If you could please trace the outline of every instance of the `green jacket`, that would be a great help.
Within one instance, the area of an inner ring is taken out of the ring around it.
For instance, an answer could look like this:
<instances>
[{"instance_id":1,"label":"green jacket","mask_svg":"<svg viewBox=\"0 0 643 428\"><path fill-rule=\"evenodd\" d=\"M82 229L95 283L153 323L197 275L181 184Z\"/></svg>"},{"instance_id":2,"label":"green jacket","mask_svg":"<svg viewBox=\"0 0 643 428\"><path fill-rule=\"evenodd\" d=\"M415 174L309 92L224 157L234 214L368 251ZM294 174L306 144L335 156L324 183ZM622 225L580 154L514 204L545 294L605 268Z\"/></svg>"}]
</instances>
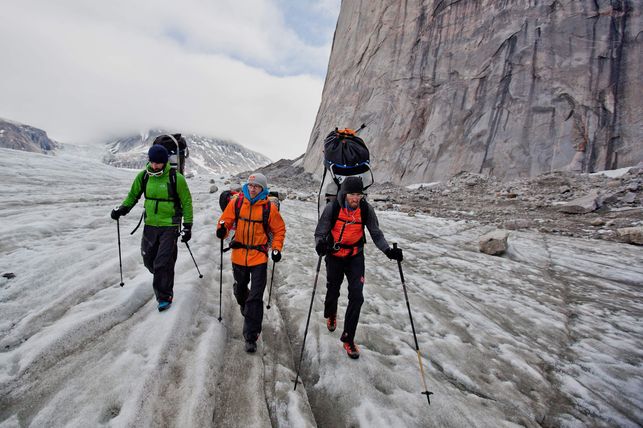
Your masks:
<instances>
[{"instance_id":1,"label":"green jacket","mask_svg":"<svg viewBox=\"0 0 643 428\"><path fill-rule=\"evenodd\" d=\"M145 208L145 224L152 226L175 226L179 224L180 219L175 212L175 207L174 202L170 196L170 164L168 163L160 176L156 176L150 175L146 184L144 208ZM177 188L177 192L181 203L183 215L184 223L193 224L192 198L185 177L181 174L176 172ZM127 196L121 204L131 209L136 204L140 196L143 178L147 171L152 171L150 164L148 163L145 169L139 172L136 177Z\"/></svg>"}]
</instances>

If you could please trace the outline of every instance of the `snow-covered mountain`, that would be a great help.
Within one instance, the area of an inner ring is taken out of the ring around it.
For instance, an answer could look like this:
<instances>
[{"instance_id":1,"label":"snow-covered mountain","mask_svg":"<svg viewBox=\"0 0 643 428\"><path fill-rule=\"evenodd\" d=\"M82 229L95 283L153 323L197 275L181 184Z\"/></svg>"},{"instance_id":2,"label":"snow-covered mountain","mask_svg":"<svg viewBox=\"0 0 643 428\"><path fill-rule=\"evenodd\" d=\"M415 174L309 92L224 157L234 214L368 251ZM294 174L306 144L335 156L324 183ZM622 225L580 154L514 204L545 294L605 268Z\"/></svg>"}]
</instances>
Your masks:
<instances>
[{"instance_id":1,"label":"snow-covered mountain","mask_svg":"<svg viewBox=\"0 0 643 428\"><path fill-rule=\"evenodd\" d=\"M55 149L59 146L55 141L50 139L45 131L34 127L16 122L3 119L0 118L0 147L4 148L42 153L46 153Z\"/></svg>"},{"instance_id":2,"label":"snow-covered mountain","mask_svg":"<svg viewBox=\"0 0 643 428\"><path fill-rule=\"evenodd\" d=\"M252 151L236 143L216 138L193 134L183 134L188 144L189 156L186 162L186 173L192 173L196 175L207 174L233 174L254 169L268 164L272 161L262 154ZM113 166L136 169L144 167L147 157L147 152L152 143L157 136L168 132L163 130L155 129L143 134L126 136L107 143L108 152L104 158L104 162Z\"/></svg>"},{"instance_id":3,"label":"snow-covered mountain","mask_svg":"<svg viewBox=\"0 0 643 428\"><path fill-rule=\"evenodd\" d=\"M359 360L348 359L339 342L347 302L345 282L341 290L338 331L328 332L323 315L326 276L323 264L314 289L318 260L312 238L317 218L316 203L287 199L280 206L288 229L282 262L276 263L273 287L264 291L264 305L271 295L271 308L266 310L257 354L243 352L242 316L233 296L229 252L220 258L220 242L213 233L220 210L206 176L189 179L195 210L191 249L204 277L200 279L185 245L180 245L176 268L174 304L168 312L157 312L150 274L141 264L140 233L129 235L139 218L142 203L119 222L124 287L120 287L117 225L108 214L127 192L136 173L102 164L90 149L63 148L52 163L50 156L0 148L0 313L0 427L148 427L457 427L640 427L643 423L643 265L640 246L543 234L536 231L511 231L508 252L500 258L478 252L477 239L490 228L475 221L457 221L391 211L376 212L386 238L404 248L403 270L420 351L416 349L397 264L389 260L369 241L366 245L365 299L356 338L362 353ZM292 391L311 300L312 309L301 369L301 384ZM418 357L422 362L432 405L427 404Z\"/></svg>"}]
</instances>

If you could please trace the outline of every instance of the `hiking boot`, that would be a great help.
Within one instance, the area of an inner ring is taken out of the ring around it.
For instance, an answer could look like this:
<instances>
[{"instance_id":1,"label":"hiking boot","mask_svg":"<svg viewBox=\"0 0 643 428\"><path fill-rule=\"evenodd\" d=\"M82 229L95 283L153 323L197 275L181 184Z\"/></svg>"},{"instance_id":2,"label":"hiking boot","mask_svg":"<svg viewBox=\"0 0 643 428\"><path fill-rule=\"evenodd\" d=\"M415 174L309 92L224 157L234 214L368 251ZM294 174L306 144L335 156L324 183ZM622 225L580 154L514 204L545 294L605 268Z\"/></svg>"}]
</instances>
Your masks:
<instances>
[{"instance_id":1,"label":"hiking boot","mask_svg":"<svg viewBox=\"0 0 643 428\"><path fill-rule=\"evenodd\" d=\"M161 312L167 310L171 306L171 302L167 301L160 301L158 304L158 311Z\"/></svg>"},{"instance_id":2,"label":"hiking boot","mask_svg":"<svg viewBox=\"0 0 643 428\"><path fill-rule=\"evenodd\" d=\"M337 322L336 315L332 315L327 318L327 327L328 331L333 332L335 331L337 324Z\"/></svg>"},{"instance_id":3,"label":"hiking boot","mask_svg":"<svg viewBox=\"0 0 643 428\"><path fill-rule=\"evenodd\" d=\"M256 341L246 340L245 343L245 351L248 353L255 353L257 349L257 346Z\"/></svg>"},{"instance_id":4,"label":"hiking boot","mask_svg":"<svg viewBox=\"0 0 643 428\"><path fill-rule=\"evenodd\" d=\"M352 341L348 342L343 342L343 347L347 353L348 356L352 359L358 359L360 355L360 353L359 349L356 344Z\"/></svg>"}]
</instances>

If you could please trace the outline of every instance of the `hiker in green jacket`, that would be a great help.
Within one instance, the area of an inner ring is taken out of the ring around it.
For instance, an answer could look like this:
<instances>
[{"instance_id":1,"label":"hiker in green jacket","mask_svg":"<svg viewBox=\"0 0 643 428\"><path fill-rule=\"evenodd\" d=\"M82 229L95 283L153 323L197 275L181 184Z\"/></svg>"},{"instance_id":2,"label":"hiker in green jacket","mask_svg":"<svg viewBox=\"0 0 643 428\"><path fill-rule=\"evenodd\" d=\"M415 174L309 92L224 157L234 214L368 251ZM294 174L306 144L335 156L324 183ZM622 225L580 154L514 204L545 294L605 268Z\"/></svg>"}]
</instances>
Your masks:
<instances>
[{"instance_id":1,"label":"hiker in green jacket","mask_svg":"<svg viewBox=\"0 0 643 428\"><path fill-rule=\"evenodd\" d=\"M192 199L185 177L171 167L168 161L169 155L165 147L157 144L151 147L148 153L149 161L144 169L138 173L127 196L119 207L112 210L110 218L117 220L128 213L138 201L141 195L145 196L144 209L145 223L141 245L141 251L145 267L154 275L153 284L159 311L163 311L169 308L173 300L174 270L177 257L177 236L182 236L182 243L190 240L193 220ZM182 232L180 231L182 217L184 222Z\"/></svg>"}]
</instances>

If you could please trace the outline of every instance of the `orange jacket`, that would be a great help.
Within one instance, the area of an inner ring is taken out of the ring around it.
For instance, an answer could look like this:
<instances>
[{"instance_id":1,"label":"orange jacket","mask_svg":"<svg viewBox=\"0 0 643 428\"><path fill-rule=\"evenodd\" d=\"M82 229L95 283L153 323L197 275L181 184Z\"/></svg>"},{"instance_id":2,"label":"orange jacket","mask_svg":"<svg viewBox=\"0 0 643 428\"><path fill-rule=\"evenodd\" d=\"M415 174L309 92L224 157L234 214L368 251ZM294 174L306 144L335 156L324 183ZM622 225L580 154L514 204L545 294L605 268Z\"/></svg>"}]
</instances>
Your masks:
<instances>
[{"instance_id":1,"label":"orange jacket","mask_svg":"<svg viewBox=\"0 0 643 428\"><path fill-rule=\"evenodd\" d=\"M235 241L239 242L244 245L250 245L257 246L266 244L268 240L263 225L263 205L270 203L267 199L259 200L251 206L249 201L245 196L240 209L239 217L236 223ZM268 255L260 250L241 248L232 249L231 262L243 266L254 266L268 262ZM285 224L276 206L272 205L270 211L268 226L273 235L272 249L282 251L285 238L286 229ZM235 226L235 201L231 200L217 222L217 229L222 220L228 232Z\"/></svg>"}]
</instances>

